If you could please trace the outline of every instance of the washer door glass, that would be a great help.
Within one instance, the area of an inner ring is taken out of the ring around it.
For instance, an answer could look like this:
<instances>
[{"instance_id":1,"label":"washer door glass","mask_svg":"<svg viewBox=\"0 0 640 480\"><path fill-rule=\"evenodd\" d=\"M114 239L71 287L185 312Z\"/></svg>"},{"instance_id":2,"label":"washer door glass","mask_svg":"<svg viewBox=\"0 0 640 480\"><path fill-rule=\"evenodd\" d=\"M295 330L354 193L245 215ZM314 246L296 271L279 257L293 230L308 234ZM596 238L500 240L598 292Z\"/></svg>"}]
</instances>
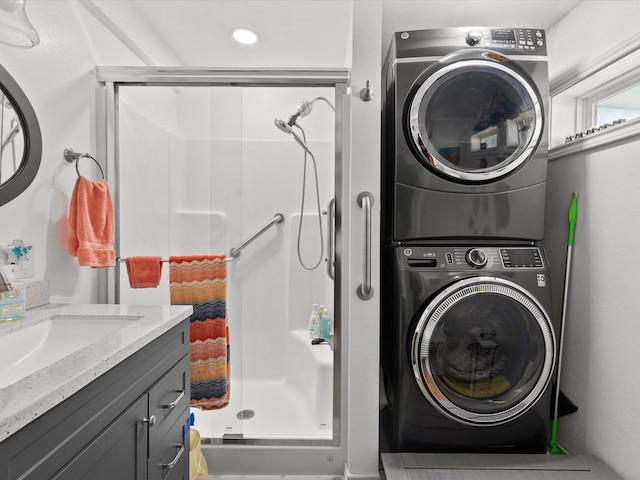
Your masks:
<instances>
[{"instance_id":1,"label":"washer door glass","mask_svg":"<svg viewBox=\"0 0 640 480\"><path fill-rule=\"evenodd\" d=\"M418 157L428 166L446 177L463 182L486 182L508 174L528 160L534 152L541 137L543 121L539 96L532 86L523 76L504 62L489 60L466 60L448 64L426 78L415 93L408 112L409 136L413 141Z\"/></svg>"},{"instance_id":2,"label":"washer door glass","mask_svg":"<svg viewBox=\"0 0 640 480\"><path fill-rule=\"evenodd\" d=\"M415 377L425 397L444 414L464 423L475 424L498 424L514 419L528 410L542 395L550 380L555 357L555 341L549 317L537 300L521 287L510 281L494 277L477 277L459 281L439 294L427 307L419 320L413 337L412 360Z\"/></svg>"}]
</instances>

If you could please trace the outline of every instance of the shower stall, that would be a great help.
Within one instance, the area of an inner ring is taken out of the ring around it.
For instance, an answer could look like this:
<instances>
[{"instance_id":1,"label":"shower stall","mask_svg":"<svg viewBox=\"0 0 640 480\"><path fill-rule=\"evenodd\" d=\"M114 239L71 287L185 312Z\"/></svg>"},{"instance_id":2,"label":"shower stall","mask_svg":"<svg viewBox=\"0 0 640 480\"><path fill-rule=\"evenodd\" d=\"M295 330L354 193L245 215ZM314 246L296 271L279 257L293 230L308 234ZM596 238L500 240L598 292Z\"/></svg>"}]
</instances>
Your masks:
<instances>
[{"instance_id":1,"label":"shower stall","mask_svg":"<svg viewBox=\"0 0 640 480\"><path fill-rule=\"evenodd\" d=\"M120 260L104 281L108 302L127 304L169 304L169 267L165 262L158 288L131 288L123 259L135 256L225 255L227 263L226 307L229 330L230 386L229 403L222 409L202 411L194 408L195 427L201 433L205 455L216 473L265 473L264 459L289 462L294 473L298 464L301 473L340 473L345 459L341 413L343 406L340 281L342 182L344 140L343 121L347 107L348 70L235 70L120 67L99 67L98 78L101 83L98 147L107 160L107 174L113 193L116 216L116 253ZM324 305L330 317L331 335L326 341L310 339L309 322L313 304Z\"/></svg>"}]
</instances>

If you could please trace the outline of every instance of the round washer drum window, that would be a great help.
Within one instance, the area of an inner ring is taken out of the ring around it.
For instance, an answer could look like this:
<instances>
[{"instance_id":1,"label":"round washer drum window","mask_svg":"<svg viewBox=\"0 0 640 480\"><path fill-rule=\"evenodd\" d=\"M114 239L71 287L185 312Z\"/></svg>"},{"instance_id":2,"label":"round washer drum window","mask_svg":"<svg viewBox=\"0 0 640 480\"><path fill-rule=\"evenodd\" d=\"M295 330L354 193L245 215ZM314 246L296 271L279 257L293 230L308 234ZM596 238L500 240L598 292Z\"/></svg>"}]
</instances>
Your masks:
<instances>
[{"instance_id":1,"label":"round washer drum window","mask_svg":"<svg viewBox=\"0 0 640 480\"><path fill-rule=\"evenodd\" d=\"M548 316L536 300L515 283L493 277L483 277L460 281L444 291L430 303L418 323L412 346L414 371L424 396L442 412L464 423L502 423L517 417L530 408L544 391L550 379L555 355L555 344Z\"/></svg>"},{"instance_id":2,"label":"round washer drum window","mask_svg":"<svg viewBox=\"0 0 640 480\"><path fill-rule=\"evenodd\" d=\"M427 78L417 91L411 103L408 118L410 134L421 160L428 166L444 175L460 181L487 181L507 174L525 162L533 153L541 135L543 122L539 98L529 83L516 71L500 63L484 60L466 60L445 66Z\"/></svg>"}]
</instances>

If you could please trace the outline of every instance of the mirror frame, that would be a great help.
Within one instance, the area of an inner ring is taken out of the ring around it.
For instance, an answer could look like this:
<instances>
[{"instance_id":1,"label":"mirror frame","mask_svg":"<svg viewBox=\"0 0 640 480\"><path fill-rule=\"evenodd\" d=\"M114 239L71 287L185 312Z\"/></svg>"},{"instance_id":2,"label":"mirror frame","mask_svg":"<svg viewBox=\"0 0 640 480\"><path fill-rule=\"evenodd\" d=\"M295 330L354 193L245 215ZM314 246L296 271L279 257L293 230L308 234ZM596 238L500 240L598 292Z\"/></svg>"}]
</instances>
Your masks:
<instances>
[{"instance_id":1,"label":"mirror frame","mask_svg":"<svg viewBox=\"0 0 640 480\"><path fill-rule=\"evenodd\" d=\"M24 138L24 149L22 161L16 173L0 186L0 206L4 205L17 197L32 183L38 171L41 162L42 152L42 140L40 128L35 112L27 97L18 84L2 65L0 65L0 85L5 95L11 102L20 121Z\"/></svg>"}]
</instances>

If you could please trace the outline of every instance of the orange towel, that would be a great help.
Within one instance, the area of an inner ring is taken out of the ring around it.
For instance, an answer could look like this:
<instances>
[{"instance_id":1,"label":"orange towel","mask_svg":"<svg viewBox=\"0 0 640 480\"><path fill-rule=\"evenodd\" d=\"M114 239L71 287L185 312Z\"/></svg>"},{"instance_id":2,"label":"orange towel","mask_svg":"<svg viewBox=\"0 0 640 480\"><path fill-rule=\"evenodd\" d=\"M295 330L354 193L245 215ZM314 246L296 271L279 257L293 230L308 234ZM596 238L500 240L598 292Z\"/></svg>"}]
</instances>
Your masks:
<instances>
[{"instance_id":1,"label":"orange towel","mask_svg":"<svg viewBox=\"0 0 640 480\"><path fill-rule=\"evenodd\" d=\"M135 257L129 257L125 259L126 266L130 285L131 288L157 288L160 282L162 270L162 257L158 256L137 256Z\"/></svg>"},{"instance_id":2,"label":"orange towel","mask_svg":"<svg viewBox=\"0 0 640 480\"><path fill-rule=\"evenodd\" d=\"M114 214L111 196L107 182L103 179L98 182L93 182L85 177L79 176L75 184L70 204L69 219L68 251L70 255L77 256L80 266L103 267L115 266L114 235Z\"/></svg>"}]
</instances>

